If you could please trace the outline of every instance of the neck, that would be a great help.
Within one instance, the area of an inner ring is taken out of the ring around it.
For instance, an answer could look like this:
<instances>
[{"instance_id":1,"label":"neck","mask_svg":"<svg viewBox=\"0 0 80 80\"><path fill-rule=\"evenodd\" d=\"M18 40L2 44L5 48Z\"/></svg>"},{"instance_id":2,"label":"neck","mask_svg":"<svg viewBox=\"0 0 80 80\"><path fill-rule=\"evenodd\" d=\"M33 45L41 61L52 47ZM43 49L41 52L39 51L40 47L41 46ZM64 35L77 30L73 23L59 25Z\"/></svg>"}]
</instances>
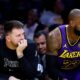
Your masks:
<instances>
[{"instance_id":1,"label":"neck","mask_svg":"<svg viewBox=\"0 0 80 80\"><path fill-rule=\"evenodd\" d=\"M7 41L6 40L6 45L9 49L14 50L16 50L16 46L13 45Z\"/></svg>"}]
</instances>

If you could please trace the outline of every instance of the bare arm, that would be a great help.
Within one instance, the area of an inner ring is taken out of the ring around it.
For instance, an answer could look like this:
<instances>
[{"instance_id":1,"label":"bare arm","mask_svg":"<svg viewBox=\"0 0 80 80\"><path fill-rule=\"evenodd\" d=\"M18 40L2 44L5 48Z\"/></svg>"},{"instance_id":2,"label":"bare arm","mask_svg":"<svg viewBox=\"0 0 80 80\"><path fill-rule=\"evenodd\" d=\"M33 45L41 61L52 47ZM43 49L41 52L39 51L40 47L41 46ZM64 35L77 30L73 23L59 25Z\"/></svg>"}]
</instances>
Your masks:
<instances>
[{"instance_id":1,"label":"bare arm","mask_svg":"<svg viewBox=\"0 0 80 80\"><path fill-rule=\"evenodd\" d=\"M57 28L55 29L49 33L48 38L48 42L47 43L48 47L48 51L52 53L51 55L57 55L58 48L59 50L61 46L61 33L59 29L60 28Z\"/></svg>"},{"instance_id":2,"label":"bare arm","mask_svg":"<svg viewBox=\"0 0 80 80\"><path fill-rule=\"evenodd\" d=\"M48 38L48 51L51 52L47 54L49 54L47 57L47 62L46 60L47 64L47 68L49 76L54 80L58 80L58 78L59 78L63 79L63 75L62 77L63 73L58 69L58 60L57 59L58 51L61 47L62 42L60 29L58 28L55 29L49 33Z\"/></svg>"}]
</instances>

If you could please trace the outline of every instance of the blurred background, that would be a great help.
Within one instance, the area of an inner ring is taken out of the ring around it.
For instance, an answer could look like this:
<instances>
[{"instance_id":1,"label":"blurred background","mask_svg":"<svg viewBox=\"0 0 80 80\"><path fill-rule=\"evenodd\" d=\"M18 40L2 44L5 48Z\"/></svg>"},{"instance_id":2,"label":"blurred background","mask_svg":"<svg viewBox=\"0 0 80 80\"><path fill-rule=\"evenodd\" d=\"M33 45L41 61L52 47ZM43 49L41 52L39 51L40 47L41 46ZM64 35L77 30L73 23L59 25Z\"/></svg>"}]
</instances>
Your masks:
<instances>
[{"instance_id":1,"label":"blurred background","mask_svg":"<svg viewBox=\"0 0 80 80\"><path fill-rule=\"evenodd\" d=\"M53 11L54 13L54 9L55 5L57 5L56 8L58 7L60 7L58 8L63 7L62 10L62 11L61 15L64 21L65 24L67 21L67 16L70 10L74 8L80 8L80 0L0 0L0 21L3 21L15 19L19 20L23 22L26 22L27 18L28 11L31 9L37 9L38 11L38 16L40 17L44 10ZM55 2L58 1L57 3Z\"/></svg>"},{"instance_id":2,"label":"blurred background","mask_svg":"<svg viewBox=\"0 0 80 80\"><path fill-rule=\"evenodd\" d=\"M1 26L0 30L0 34L2 37L3 32L3 28L2 28L5 21L14 20L18 20L24 23L25 24L25 28L24 28L26 35L28 39L33 40L34 33L40 30L46 30L44 31L50 32L52 30L56 27L60 25L68 23L68 13L69 13L71 9L78 8L80 8L80 0L0 0L0 28Z\"/></svg>"}]
</instances>

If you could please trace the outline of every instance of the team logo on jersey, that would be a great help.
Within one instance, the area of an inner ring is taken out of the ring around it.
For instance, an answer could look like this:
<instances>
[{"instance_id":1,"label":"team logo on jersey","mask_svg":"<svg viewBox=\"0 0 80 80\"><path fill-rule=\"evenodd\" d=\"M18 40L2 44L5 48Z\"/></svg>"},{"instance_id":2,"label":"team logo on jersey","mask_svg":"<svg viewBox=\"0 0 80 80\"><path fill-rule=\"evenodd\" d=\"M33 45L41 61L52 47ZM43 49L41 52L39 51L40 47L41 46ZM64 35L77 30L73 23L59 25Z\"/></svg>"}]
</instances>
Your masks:
<instances>
[{"instance_id":1,"label":"team logo on jersey","mask_svg":"<svg viewBox=\"0 0 80 80\"><path fill-rule=\"evenodd\" d=\"M68 50L64 50L63 53L58 57L65 58L75 58L80 57L80 51L76 51L70 52Z\"/></svg>"},{"instance_id":2,"label":"team logo on jersey","mask_svg":"<svg viewBox=\"0 0 80 80\"><path fill-rule=\"evenodd\" d=\"M67 48L67 44L64 44L63 48Z\"/></svg>"}]
</instances>

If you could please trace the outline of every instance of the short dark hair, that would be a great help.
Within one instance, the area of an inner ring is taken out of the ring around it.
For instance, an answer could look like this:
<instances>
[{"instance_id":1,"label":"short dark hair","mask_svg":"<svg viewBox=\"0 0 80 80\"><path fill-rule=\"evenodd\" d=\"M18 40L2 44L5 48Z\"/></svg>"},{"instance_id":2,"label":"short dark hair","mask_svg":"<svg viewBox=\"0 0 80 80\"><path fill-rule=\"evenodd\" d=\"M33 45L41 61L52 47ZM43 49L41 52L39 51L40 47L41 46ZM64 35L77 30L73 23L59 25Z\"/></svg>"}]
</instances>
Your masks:
<instances>
[{"instance_id":1,"label":"short dark hair","mask_svg":"<svg viewBox=\"0 0 80 80\"><path fill-rule=\"evenodd\" d=\"M4 25L4 31L6 35L7 33L13 31L11 30L15 28L19 29L24 27L24 24L21 22L17 20L9 20L11 21L7 21Z\"/></svg>"},{"instance_id":2,"label":"short dark hair","mask_svg":"<svg viewBox=\"0 0 80 80\"><path fill-rule=\"evenodd\" d=\"M37 32L34 34L34 39L40 37L42 35L44 35L47 40L47 32L46 32L42 30Z\"/></svg>"}]
</instances>

